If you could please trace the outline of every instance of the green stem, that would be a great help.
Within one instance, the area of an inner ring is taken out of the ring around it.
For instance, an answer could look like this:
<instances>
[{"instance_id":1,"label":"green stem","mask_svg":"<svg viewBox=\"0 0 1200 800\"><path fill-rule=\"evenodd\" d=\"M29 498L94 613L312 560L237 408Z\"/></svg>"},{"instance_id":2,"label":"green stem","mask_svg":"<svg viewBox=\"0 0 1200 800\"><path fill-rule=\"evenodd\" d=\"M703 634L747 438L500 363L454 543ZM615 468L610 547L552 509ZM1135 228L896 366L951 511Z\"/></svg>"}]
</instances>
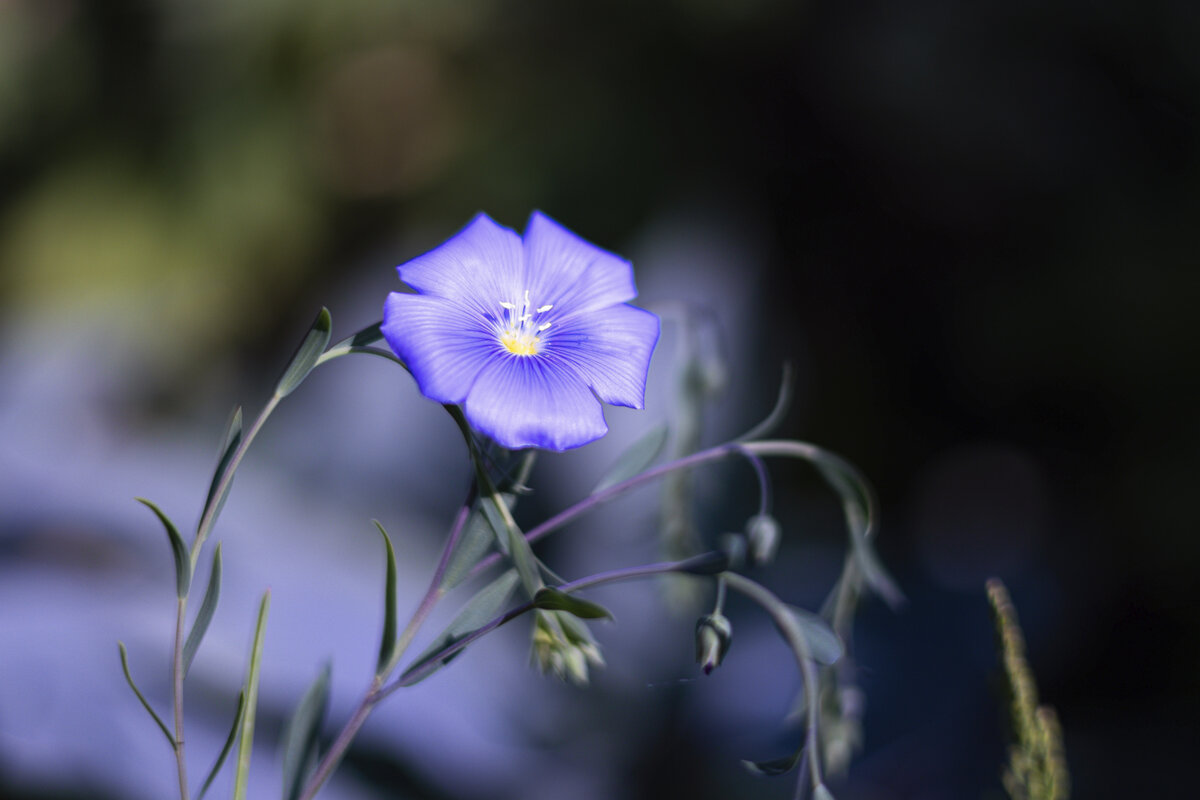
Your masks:
<instances>
[{"instance_id":1,"label":"green stem","mask_svg":"<svg viewBox=\"0 0 1200 800\"><path fill-rule=\"evenodd\" d=\"M179 782L180 800L188 800L189 796L184 741L183 690L183 671L182 667L184 638L183 637L186 609L186 597L177 599L177 615L172 664L172 689L174 724L174 748Z\"/></svg>"},{"instance_id":2,"label":"green stem","mask_svg":"<svg viewBox=\"0 0 1200 800\"><path fill-rule=\"evenodd\" d=\"M282 395L274 394L264 407L253 424L241 439L213 494L214 501L206 508L197 528L197 533L190 552L192 567L194 569L202 547L216 521L222 505L221 499L227 492L239 465L249 447L268 418L282 399Z\"/></svg>"},{"instance_id":3,"label":"green stem","mask_svg":"<svg viewBox=\"0 0 1200 800\"><path fill-rule=\"evenodd\" d=\"M412 642L415 636L444 593L442 582L454 550L469 516L475 492L473 488L467 500L457 514L428 588L417 609L398 638L393 655L383 672L373 679L359 704L308 780L298 800L311 800L336 769L357 732L365 722L374 706L382 699L381 686Z\"/></svg>"},{"instance_id":4,"label":"green stem","mask_svg":"<svg viewBox=\"0 0 1200 800\"><path fill-rule=\"evenodd\" d=\"M785 603L762 585L737 573L725 572L723 576L729 588L741 593L758 604L769 614L793 652L799 668L805 693L806 719L806 755L813 788L823 785L823 780L819 746L819 718L818 677L814 659L806 639ZM798 786L797 796L802 793Z\"/></svg>"}]
</instances>

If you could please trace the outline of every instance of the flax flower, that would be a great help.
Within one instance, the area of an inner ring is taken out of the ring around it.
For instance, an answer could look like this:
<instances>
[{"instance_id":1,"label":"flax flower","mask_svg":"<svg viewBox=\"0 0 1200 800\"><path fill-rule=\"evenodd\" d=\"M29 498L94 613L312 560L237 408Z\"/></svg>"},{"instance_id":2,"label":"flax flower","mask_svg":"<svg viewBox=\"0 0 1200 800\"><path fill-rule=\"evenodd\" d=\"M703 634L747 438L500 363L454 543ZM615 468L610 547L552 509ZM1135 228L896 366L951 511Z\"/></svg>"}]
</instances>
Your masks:
<instances>
[{"instance_id":1,"label":"flax flower","mask_svg":"<svg viewBox=\"0 0 1200 800\"><path fill-rule=\"evenodd\" d=\"M579 447L607 433L601 402L642 409L650 357L659 335L658 317L626 303L637 295L630 263L581 239L541 213L532 214L523 237L480 213L466 228L439 247L398 267L399 276L415 293L391 292L385 304L382 332L394 352L408 365L423 395L439 402L459 405L474 428L509 449L534 447L558 451Z\"/></svg>"}]
</instances>

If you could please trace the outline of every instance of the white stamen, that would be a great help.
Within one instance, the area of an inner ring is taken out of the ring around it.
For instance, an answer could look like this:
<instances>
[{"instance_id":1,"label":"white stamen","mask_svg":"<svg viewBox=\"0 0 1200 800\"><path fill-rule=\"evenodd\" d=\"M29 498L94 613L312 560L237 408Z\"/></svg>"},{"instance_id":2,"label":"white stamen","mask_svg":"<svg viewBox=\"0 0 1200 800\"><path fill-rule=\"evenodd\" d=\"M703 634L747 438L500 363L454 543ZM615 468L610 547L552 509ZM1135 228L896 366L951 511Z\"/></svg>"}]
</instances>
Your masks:
<instances>
[{"instance_id":1,"label":"white stamen","mask_svg":"<svg viewBox=\"0 0 1200 800\"><path fill-rule=\"evenodd\" d=\"M538 313L543 313L552 309L554 305L548 304L537 308L536 311Z\"/></svg>"},{"instance_id":2,"label":"white stamen","mask_svg":"<svg viewBox=\"0 0 1200 800\"><path fill-rule=\"evenodd\" d=\"M537 327L538 332L544 331L551 326L551 322L547 322Z\"/></svg>"}]
</instances>

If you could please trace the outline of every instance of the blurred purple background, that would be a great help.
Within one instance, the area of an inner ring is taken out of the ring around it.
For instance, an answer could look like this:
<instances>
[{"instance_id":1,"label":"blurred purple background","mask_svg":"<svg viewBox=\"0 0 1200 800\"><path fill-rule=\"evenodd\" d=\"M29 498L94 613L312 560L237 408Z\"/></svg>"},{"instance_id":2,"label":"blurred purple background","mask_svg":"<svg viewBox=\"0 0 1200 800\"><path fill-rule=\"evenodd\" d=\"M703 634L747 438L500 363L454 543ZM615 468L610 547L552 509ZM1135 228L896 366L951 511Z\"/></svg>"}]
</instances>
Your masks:
<instances>
[{"instance_id":1,"label":"blurred purple background","mask_svg":"<svg viewBox=\"0 0 1200 800\"><path fill-rule=\"evenodd\" d=\"M261 0L0 0L0 797L169 798L174 777L169 749L123 685L115 641L125 640L141 685L164 708L172 617L169 555L156 521L131 498L149 496L186 528L195 525L227 412L237 402L255 414L318 307L329 305L338 338L378 319L398 263L442 242L481 209L518 230L534 207L635 263L643 305L665 310L682 301L715 314L728 385L704 423L706 444L742 432L770 409L783 360L797 367L797 395L782 432L842 452L874 481L883 503L879 548L911 600L898 615L869 601L856 640L868 700L865 753L833 788L839 800L999 798L1004 746L983 580L1006 579L1020 613L1044 699L1060 712L1077 798L1173 795L1189 779L1200 691L1194 676L1200 623L1193 585L1200 560L1192 498L1200 449L1197 228L1200 206L1200 11L1194 3L713 2L614 3ZM610 664L584 692L530 671L525 629L515 624L379 711L325 798L787 798L792 784L747 776L737 761L785 754L798 739L782 722L798 687L788 657L763 620L739 605L729 660L708 679L691 664L691 617L674 617L651 584L595 592L619 621L596 629ZM277 732L309 680L333 658L333 719L343 719L369 677L381 619L382 565L372 517L392 531L401 564L401 612L415 605L469 473L451 421L384 361L347 359L320 369L274 416L245 463L215 536L224 542L226 593L189 681L191 772L201 776L232 713L259 593L273 589L252 797L278 794ZM836 501L807 469L773 465L785 542L765 581L792 602L816 605L835 576L843 535ZM534 522L586 493L625 444L670 415L680 334L668 324L643 413L609 409L611 436L578 452L543 459L520 518ZM568 575L655 558L654 489L599 512L545 548ZM701 475L703 534L714 538L753 512L753 483L734 464Z\"/></svg>"}]
</instances>

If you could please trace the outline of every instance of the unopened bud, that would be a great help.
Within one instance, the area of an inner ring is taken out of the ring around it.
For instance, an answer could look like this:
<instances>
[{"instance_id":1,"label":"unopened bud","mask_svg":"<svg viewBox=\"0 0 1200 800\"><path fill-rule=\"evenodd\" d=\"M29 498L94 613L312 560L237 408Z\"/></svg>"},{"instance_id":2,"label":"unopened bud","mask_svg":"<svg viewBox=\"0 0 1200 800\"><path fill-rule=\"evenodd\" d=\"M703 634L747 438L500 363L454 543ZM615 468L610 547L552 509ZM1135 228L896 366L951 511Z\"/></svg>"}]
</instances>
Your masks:
<instances>
[{"instance_id":1,"label":"unopened bud","mask_svg":"<svg viewBox=\"0 0 1200 800\"><path fill-rule=\"evenodd\" d=\"M759 514L752 517L747 521L746 528L750 561L754 566L763 565L769 563L773 560L778 549L780 538L780 527L777 521L771 516L767 514Z\"/></svg>"},{"instance_id":2,"label":"unopened bud","mask_svg":"<svg viewBox=\"0 0 1200 800\"><path fill-rule=\"evenodd\" d=\"M700 665L705 674L710 674L723 660L729 648L732 636L732 625L724 615L715 614L702 617L698 620L696 628L696 660Z\"/></svg>"}]
</instances>

